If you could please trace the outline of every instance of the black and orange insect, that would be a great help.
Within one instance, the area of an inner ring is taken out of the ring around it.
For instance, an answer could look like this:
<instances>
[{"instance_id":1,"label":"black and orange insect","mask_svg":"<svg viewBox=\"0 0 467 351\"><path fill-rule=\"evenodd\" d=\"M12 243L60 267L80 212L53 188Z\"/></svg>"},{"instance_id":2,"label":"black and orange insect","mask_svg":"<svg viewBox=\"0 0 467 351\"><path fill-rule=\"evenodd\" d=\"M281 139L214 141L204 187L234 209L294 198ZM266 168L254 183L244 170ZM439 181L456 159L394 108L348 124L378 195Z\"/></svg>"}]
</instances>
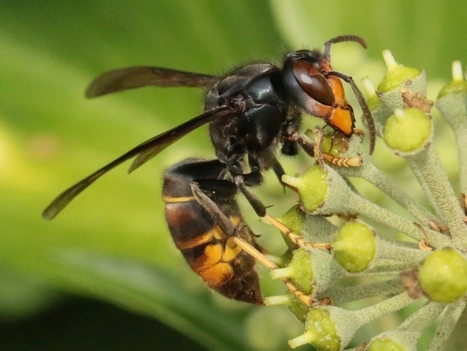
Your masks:
<instances>
[{"instance_id":1,"label":"black and orange insect","mask_svg":"<svg viewBox=\"0 0 467 351\"><path fill-rule=\"evenodd\" d=\"M163 197L165 204L165 214L168 226L176 247L181 251L188 264L211 288L230 298L256 304L262 304L263 300L260 287L258 274L255 269L255 259L239 247L234 240L234 236L239 236L255 248L259 249L253 235L248 226L244 225L239 208L235 199L237 188L234 183L225 179L226 173L225 165L216 160L204 161L197 159L187 159L173 166L167 170L164 176ZM206 201L206 197L211 200L212 206ZM223 217L215 220L214 216ZM210 214L206 209L210 209Z\"/></svg>"},{"instance_id":2,"label":"black and orange insect","mask_svg":"<svg viewBox=\"0 0 467 351\"><path fill-rule=\"evenodd\" d=\"M271 270L280 268L263 254L263 249L256 243L255 236L244 222L235 197L238 191L237 186L232 182L224 164L217 160L186 159L169 168L165 173L162 193L165 204L165 215L170 232L176 246L182 253L189 266L213 289L229 298L256 304L263 304L259 278L255 267L256 259ZM327 248L327 245L306 243L274 218L265 214L264 218L277 227L297 245ZM306 304L311 304L311 297L301 292L289 279L283 278L282 280L292 293Z\"/></svg>"},{"instance_id":3,"label":"black and orange insect","mask_svg":"<svg viewBox=\"0 0 467 351\"><path fill-rule=\"evenodd\" d=\"M254 260L246 257L247 253L258 259L262 259L247 226L236 227L242 221L234 197L237 189L245 196L259 216L266 217L265 206L250 192L249 187L262 184L262 171L272 169L280 180L284 172L276 157L277 148L281 147L282 154L293 155L298 153L298 145L311 150L299 133L302 111L321 118L333 129L347 137L355 133L355 120L352 108L347 101L341 80L348 82L356 95L365 116L370 133L370 154L374 148L375 132L371 114L361 93L354 83L351 77L333 70L330 64L330 51L332 44L347 41L354 41L366 47L365 41L360 37L352 35L337 36L326 42L323 50L301 50L286 55L282 68L269 63L256 63L247 65L235 70L223 77L179 71L154 67L133 67L109 71L96 78L87 89L86 97L95 97L119 91L146 86L172 87L181 86L197 87L209 89L205 98L204 113L172 129L147 140L98 170L63 192L43 211L44 219L52 219L76 196L104 174L128 159L135 158L129 171L136 169L171 144L193 130L207 123L217 159L212 161L185 161L171 168L165 175L164 196L168 224L176 245L183 253L190 266L212 287L228 297L259 304L259 285L257 276L254 272ZM179 187L171 185L177 179L182 181L184 191L179 194ZM249 244L240 248L231 246L234 241L237 245ZM224 276L223 267L231 273ZM217 194L213 198L201 194ZM201 225L203 216L208 221Z\"/></svg>"}]
</instances>

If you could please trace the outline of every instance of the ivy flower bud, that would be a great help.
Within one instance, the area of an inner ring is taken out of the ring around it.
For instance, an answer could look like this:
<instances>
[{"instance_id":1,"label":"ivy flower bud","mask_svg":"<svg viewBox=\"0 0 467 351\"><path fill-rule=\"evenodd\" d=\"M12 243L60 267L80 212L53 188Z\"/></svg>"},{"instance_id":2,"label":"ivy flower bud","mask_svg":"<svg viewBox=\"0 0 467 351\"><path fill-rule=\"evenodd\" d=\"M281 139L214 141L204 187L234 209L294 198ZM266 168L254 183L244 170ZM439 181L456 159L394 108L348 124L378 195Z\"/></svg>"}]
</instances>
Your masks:
<instances>
[{"instance_id":1,"label":"ivy flower bud","mask_svg":"<svg viewBox=\"0 0 467 351\"><path fill-rule=\"evenodd\" d=\"M305 324L305 333L300 336L289 341L290 348L294 348L306 344L310 344L318 350L323 350L336 351L341 349L341 339L338 334L337 328L335 323L335 319L327 308L315 308L310 310L307 316Z\"/></svg>"},{"instance_id":2,"label":"ivy flower bud","mask_svg":"<svg viewBox=\"0 0 467 351\"><path fill-rule=\"evenodd\" d=\"M327 172L316 165L312 167L300 178L293 177L286 175L282 175L282 181L287 184L297 189L300 195L302 203L302 206L307 212L312 213L323 204L328 194L329 185L327 179Z\"/></svg>"},{"instance_id":3,"label":"ivy flower bud","mask_svg":"<svg viewBox=\"0 0 467 351\"><path fill-rule=\"evenodd\" d=\"M373 338L369 343L365 350L368 351L417 351L417 334L409 332L396 330L394 331L386 332L378 335Z\"/></svg>"},{"instance_id":4,"label":"ivy flower bud","mask_svg":"<svg viewBox=\"0 0 467 351\"><path fill-rule=\"evenodd\" d=\"M380 83L377 88L380 93L384 93L394 89L400 89L401 86L407 83L408 80L412 80L418 77L421 73L417 68L413 68L397 64L397 63L389 50L384 50L382 54L386 64L388 70Z\"/></svg>"},{"instance_id":5,"label":"ivy flower bud","mask_svg":"<svg viewBox=\"0 0 467 351\"><path fill-rule=\"evenodd\" d=\"M409 153L424 149L426 145L430 142L433 131L433 125L430 118L420 110L415 108L408 108L406 109L396 109L393 115L387 119L384 129L384 140L389 147L396 152Z\"/></svg>"},{"instance_id":6,"label":"ivy flower bud","mask_svg":"<svg viewBox=\"0 0 467 351\"><path fill-rule=\"evenodd\" d=\"M295 205L289 209L286 213L279 218L280 222L282 223L290 229L296 234L298 235L302 235L302 224L305 219L305 213L299 209L298 205Z\"/></svg>"},{"instance_id":7,"label":"ivy flower bud","mask_svg":"<svg viewBox=\"0 0 467 351\"><path fill-rule=\"evenodd\" d=\"M462 297L467 291L467 260L461 253L449 247L434 251L428 256L420 266L418 276L421 287L429 299L436 302L445 303L450 303L455 301Z\"/></svg>"},{"instance_id":8,"label":"ivy flower bud","mask_svg":"<svg viewBox=\"0 0 467 351\"><path fill-rule=\"evenodd\" d=\"M387 72L380 83L377 88L377 93L383 105L391 111L395 110L397 108L402 108L404 105L401 93L401 90L408 90L414 93L420 93L424 96L426 96L426 76L424 71L420 72L418 69L404 66L397 63L389 50L385 50L382 54L388 69ZM375 121L377 123L385 124L383 119Z\"/></svg>"},{"instance_id":9,"label":"ivy flower bud","mask_svg":"<svg viewBox=\"0 0 467 351\"><path fill-rule=\"evenodd\" d=\"M304 294L318 293L327 289L335 283L337 279L345 275L345 271L340 267L328 252L319 249L301 248L294 251L292 259L290 263L287 267L273 270L270 274L273 279L289 278Z\"/></svg>"},{"instance_id":10,"label":"ivy flower bud","mask_svg":"<svg viewBox=\"0 0 467 351\"><path fill-rule=\"evenodd\" d=\"M463 76L461 63L459 61L455 61L452 68L453 74L453 80L442 88L438 94L438 99L440 99L447 95L454 94L467 94L467 81L464 80Z\"/></svg>"},{"instance_id":11,"label":"ivy flower bud","mask_svg":"<svg viewBox=\"0 0 467 351\"><path fill-rule=\"evenodd\" d=\"M376 256L376 237L374 231L367 225L360 221L350 221L341 227L332 245L336 261L349 272L355 273L364 271L371 266Z\"/></svg>"},{"instance_id":12,"label":"ivy flower bud","mask_svg":"<svg viewBox=\"0 0 467 351\"><path fill-rule=\"evenodd\" d=\"M292 259L288 267L283 269L279 269L271 272L272 277L276 278L277 274L281 272L288 272L287 277L291 279L293 283L299 287L304 294L310 294L313 290L312 282L313 280L313 269L310 256L305 249L302 248L294 251Z\"/></svg>"}]
</instances>

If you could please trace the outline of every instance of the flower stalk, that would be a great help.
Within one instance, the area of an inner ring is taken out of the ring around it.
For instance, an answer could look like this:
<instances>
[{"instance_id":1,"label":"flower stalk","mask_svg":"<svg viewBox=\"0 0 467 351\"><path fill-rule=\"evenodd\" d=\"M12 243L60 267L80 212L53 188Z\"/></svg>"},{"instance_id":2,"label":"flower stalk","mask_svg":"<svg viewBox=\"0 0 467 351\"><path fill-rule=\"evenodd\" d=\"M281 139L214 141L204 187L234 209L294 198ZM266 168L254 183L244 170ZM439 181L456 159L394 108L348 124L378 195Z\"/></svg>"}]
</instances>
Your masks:
<instances>
[{"instance_id":1,"label":"flower stalk","mask_svg":"<svg viewBox=\"0 0 467 351\"><path fill-rule=\"evenodd\" d=\"M428 351L440 351L444 349L446 343L462 313L465 313L466 301L464 300L459 300L458 302L448 307L444 316L444 317L439 325L436 330L436 336L433 340L429 347Z\"/></svg>"},{"instance_id":2,"label":"flower stalk","mask_svg":"<svg viewBox=\"0 0 467 351\"><path fill-rule=\"evenodd\" d=\"M435 231L427 228L423 230L412 222L385 209L354 193L342 177L334 170L326 165L326 172L322 171L318 166L314 166L300 178L293 177L285 175L282 178L283 182L296 188L301 198L301 207L307 212L316 215L328 215L333 214L352 215L359 214L366 217L395 229L419 241L427 239L430 245L437 247L447 246L451 244L450 238ZM318 178L320 182L316 182Z\"/></svg>"},{"instance_id":3,"label":"flower stalk","mask_svg":"<svg viewBox=\"0 0 467 351\"><path fill-rule=\"evenodd\" d=\"M441 114L454 133L456 140L458 150L467 150L467 83L464 78L460 61L455 61L452 66L452 81L448 84L440 91L436 105ZM461 197L464 200L467 193L467 153L463 152L458 152L459 176L459 181ZM465 212L465 201L461 201Z\"/></svg>"},{"instance_id":4,"label":"flower stalk","mask_svg":"<svg viewBox=\"0 0 467 351\"><path fill-rule=\"evenodd\" d=\"M456 246L465 249L467 248L467 228L462 219L464 215L455 195L451 185L442 167L441 162L437 153L432 147L415 155L406 157L408 162L415 175L422 177L433 199L435 207L438 211L440 216L450 229L450 233L453 241Z\"/></svg>"}]
</instances>

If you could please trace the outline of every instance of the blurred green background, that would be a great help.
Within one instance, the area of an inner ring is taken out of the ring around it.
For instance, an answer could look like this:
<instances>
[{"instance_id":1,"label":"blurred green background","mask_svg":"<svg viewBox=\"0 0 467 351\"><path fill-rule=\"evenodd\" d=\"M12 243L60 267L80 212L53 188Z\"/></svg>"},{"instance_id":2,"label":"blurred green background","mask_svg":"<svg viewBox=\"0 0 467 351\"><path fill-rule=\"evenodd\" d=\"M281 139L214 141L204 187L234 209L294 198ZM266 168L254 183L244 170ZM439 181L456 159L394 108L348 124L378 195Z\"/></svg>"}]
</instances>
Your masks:
<instances>
[{"instance_id":1,"label":"blurred green background","mask_svg":"<svg viewBox=\"0 0 467 351\"><path fill-rule=\"evenodd\" d=\"M359 34L367 40L369 47L366 52L354 44L342 44L333 51L334 68L354 76L356 81L367 75L377 84L383 73L379 52L389 47L399 62L426 69L435 86L450 79L450 64L455 59L465 60L467 41L467 4L461 0L428 2L322 1L243 0L239 1L120 1L14 1L0 0L0 349L5 350L203 350L278 350L286 348L286 340L302 333L301 326L285 308L260 308L226 300L212 292L191 272L174 246L166 229L160 192L163 170L186 157L214 157L204 127L169 148L147 165L128 177L124 165L111 172L83 193L53 222L45 222L40 216L42 210L59 192L144 140L199 114L202 110L202 92L191 89L139 89L89 101L84 98L84 89L95 76L108 69L136 65L154 65L204 73L221 74L235 67L252 61L265 60L279 63L283 54L292 49L321 47L325 40L340 34ZM286 206L297 201L291 193L284 195L271 176L260 193L267 204L286 195ZM285 167L293 174L307 166L287 159ZM265 294L281 293L284 289L265 280ZM279 240L272 238L268 247L280 253L283 248ZM278 216L287 207L275 206L270 212ZM267 226L254 224L259 233L271 231ZM378 150L374 157L382 157L384 151Z\"/></svg>"}]
</instances>

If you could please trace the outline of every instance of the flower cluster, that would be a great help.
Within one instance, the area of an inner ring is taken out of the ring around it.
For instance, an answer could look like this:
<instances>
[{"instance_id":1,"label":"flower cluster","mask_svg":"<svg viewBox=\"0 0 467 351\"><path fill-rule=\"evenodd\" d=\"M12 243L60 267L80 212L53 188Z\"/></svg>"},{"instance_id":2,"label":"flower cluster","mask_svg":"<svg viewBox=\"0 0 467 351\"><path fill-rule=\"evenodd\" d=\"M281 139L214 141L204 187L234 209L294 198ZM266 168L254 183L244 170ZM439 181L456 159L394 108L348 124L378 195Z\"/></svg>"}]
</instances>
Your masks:
<instances>
[{"instance_id":1,"label":"flower cluster","mask_svg":"<svg viewBox=\"0 0 467 351\"><path fill-rule=\"evenodd\" d=\"M283 181L298 192L301 201L282 217L280 221L312 245L299 245L288 243L294 254L288 266L271 272L274 278L288 279L312 300L311 308L293 295L266 298L267 304L287 304L290 309L305 325L304 333L288 342L292 348L311 343L317 350L342 350L346 348L359 328L385 314L397 311L414 304L421 307L393 330L385 331L354 350L416 350L419 336L440 317L429 350L440 350L451 334L465 307L467 287L467 227L465 223L467 184L467 87L459 62L453 63L453 81L441 90L435 103L441 115L454 132L457 141L459 164L459 195L455 193L433 144L434 125L432 115L433 102L426 98L426 72L397 64L388 50L383 54L387 67L387 73L375 90L368 81L364 82L370 96L368 103L373 115L377 134L394 154L404 159L426 195L431 210L421 205L377 168L361 145L360 137L356 135L331 151L340 160L361 159L356 166L346 167L319 162L300 177L283 176ZM347 179L353 177L363 178L382 190L403 208L408 215L400 216L362 197ZM359 310L348 310L338 306L345 303L378 296L387 298ZM331 215L345 219L345 225L337 225L328 219ZM331 251L314 247L312 243L330 243ZM391 237L385 233L391 230L401 234ZM339 145L343 142L332 138L331 143ZM354 277L354 284L348 285L348 277Z\"/></svg>"}]
</instances>

